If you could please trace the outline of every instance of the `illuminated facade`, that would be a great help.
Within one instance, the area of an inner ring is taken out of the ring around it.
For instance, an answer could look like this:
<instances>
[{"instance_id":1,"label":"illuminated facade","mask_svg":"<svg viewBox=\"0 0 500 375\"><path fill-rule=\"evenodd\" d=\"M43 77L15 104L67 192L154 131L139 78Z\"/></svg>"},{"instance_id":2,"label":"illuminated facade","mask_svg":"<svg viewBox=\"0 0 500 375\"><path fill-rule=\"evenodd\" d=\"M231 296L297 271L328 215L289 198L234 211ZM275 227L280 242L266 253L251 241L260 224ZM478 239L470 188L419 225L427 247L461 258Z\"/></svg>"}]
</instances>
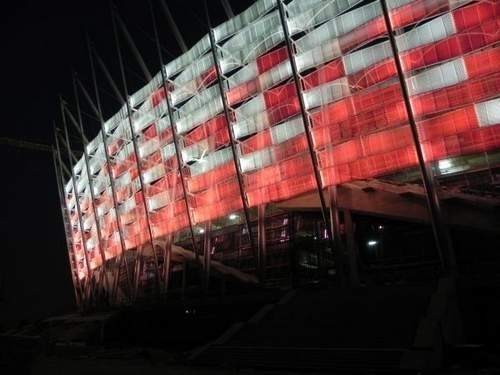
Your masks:
<instances>
[{"instance_id":1,"label":"illuminated facade","mask_svg":"<svg viewBox=\"0 0 500 375\"><path fill-rule=\"evenodd\" d=\"M500 148L500 7L499 1L437 0L389 0L385 2L353 0L291 0L258 0L247 10L213 29L186 53L170 62L144 87L128 97L128 103L103 124L103 132L87 144L86 153L73 167L74 177L64 184L64 200L69 226L67 232L73 276L80 300L91 298L99 282L118 300L140 295L140 288L149 278L164 287L175 265L172 244L181 244L177 251L190 251L205 268L225 245L253 254L255 262L262 263L262 233L253 224L267 216L270 228L274 219L264 211L275 204L308 194L321 194L328 205L328 190L342 184L385 176L418 167L418 149L427 164L439 163L441 170L456 168L459 157L494 152ZM228 227L238 227L238 239L224 240L227 233L207 239L207 234ZM408 93L418 138L414 136L402 90ZM389 38L383 4L386 4L398 56ZM276 213L276 229L290 224ZM273 238L276 247L289 237ZM397 62L405 75L398 75ZM289 59L289 51L293 52L293 64Z\"/></svg>"}]
</instances>

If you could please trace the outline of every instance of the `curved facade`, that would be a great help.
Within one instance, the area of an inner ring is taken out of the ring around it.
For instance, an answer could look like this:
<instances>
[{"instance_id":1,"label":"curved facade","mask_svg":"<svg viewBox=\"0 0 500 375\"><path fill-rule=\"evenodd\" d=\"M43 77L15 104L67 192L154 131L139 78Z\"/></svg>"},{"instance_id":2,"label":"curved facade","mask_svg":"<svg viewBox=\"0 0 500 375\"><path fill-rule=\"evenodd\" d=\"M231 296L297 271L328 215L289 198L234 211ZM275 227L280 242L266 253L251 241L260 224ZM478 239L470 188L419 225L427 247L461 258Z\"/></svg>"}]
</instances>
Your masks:
<instances>
[{"instance_id":1,"label":"curved facade","mask_svg":"<svg viewBox=\"0 0 500 375\"><path fill-rule=\"evenodd\" d=\"M73 168L75 178L65 184L65 201L72 230L68 234L75 284L83 284L104 267L123 258L124 250L154 258L157 269L161 251L151 252L151 242L162 247L181 242L209 230L251 221L257 216L258 207L313 193L346 183L395 174L418 166L417 147L421 150L425 162L439 167L441 172L457 167L459 158L500 150L500 2L493 1L441 0L386 0L398 53L396 57L390 42L381 1L339 0L294 0L283 3L284 19L275 0L258 0L244 12L214 28L185 54L170 62L142 89L128 97L129 103L103 124L104 132L87 144L86 153ZM418 133L418 145L412 135L396 61L401 64ZM257 233L248 245L258 247ZM294 64L288 59L291 45Z\"/></svg>"}]
</instances>

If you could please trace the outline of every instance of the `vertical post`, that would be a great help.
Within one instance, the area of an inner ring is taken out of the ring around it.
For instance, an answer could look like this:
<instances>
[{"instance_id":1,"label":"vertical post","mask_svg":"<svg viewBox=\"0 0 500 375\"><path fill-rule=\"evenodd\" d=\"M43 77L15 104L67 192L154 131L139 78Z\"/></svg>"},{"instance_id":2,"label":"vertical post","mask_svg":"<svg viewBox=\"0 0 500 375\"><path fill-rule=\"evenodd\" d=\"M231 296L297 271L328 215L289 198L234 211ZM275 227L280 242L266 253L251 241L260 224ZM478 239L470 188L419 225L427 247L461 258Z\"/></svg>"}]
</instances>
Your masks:
<instances>
[{"instance_id":1,"label":"vertical post","mask_svg":"<svg viewBox=\"0 0 500 375\"><path fill-rule=\"evenodd\" d=\"M321 209L323 218L329 239L330 245L334 252L334 245L332 229L328 222L326 205L322 187L320 173L318 167L318 163L314 148L312 137L310 130L310 124L308 115L303 97L302 87L298 70L295 59L295 54L293 48L293 44L286 19L285 9L282 0L276 0L278 4L278 8L285 41L287 48L289 59L298 99L306 137L309 152L313 167L313 170L321 205Z\"/></svg>"},{"instance_id":2,"label":"vertical post","mask_svg":"<svg viewBox=\"0 0 500 375\"><path fill-rule=\"evenodd\" d=\"M185 298L186 289L187 279L187 272L188 262L184 259L183 263L182 276L182 282L181 297L183 301Z\"/></svg>"},{"instance_id":3,"label":"vertical post","mask_svg":"<svg viewBox=\"0 0 500 375\"><path fill-rule=\"evenodd\" d=\"M248 203L245 197L245 193L243 185L243 178L241 173L240 162L236 146L235 139L231 123L231 118L222 80L223 78L219 58L217 51L217 46L210 20L208 8L207 4L205 0L205 7L207 22L209 26L209 30L208 32L211 45L211 49L217 76L217 83L223 106L223 111L226 121L230 142L234 165L236 170L237 179L244 213L245 219L245 225L249 236L250 244L254 254L256 254L251 226Z\"/></svg>"},{"instance_id":4,"label":"vertical post","mask_svg":"<svg viewBox=\"0 0 500 375\"><path fill-rule=\"evenodd\" d=\"M335 268L337 271L337 278L341 285L346 285L345 276L343 271L344 249L342 245L339 215L338 206L338 195L337 186L331 186L328 188L329 196L329 206L330 220L331 230L334 235L334 242L336 246L336 250L333 254L334 256Z\"/></svg>"},{"instance_id":5,"label":"vertical post","mask_svg":"<svg viewBox=\"0 0 500 375\"><path fill-rule=\"evenodd\" d=\"M411 104L411 100L404 73L394 33L386 0L380 0L385 23L402 91L403 98L405 106L419 165L428 206L430 211L430 216L431 224L435 239L436 245L444 271L456 275L457 270L455 256L447 229L443 221L438 193L434 186L432 173L426 167L425 161L421 144L419 138L418 129Z\"/></svg>"},{"instance_id":6,"label":"vertical post","mask_svg":"<svg viewBox=\"0 0 500 375\"><path fill-rule=\"evenodd\" d=\"M149 217L149 211L146 199L146 190L145 190L140 159L136 137L132 121L132 112L127 92L128 92L123 61L118 33L113 9L111 9L111 14L114 38L115 38L117 52L123 88L126 96L125 101L128 122L131 134L133 148L135 156L141 192L142 202L143 200L145 218L147 225L148 233L153 253L153 257L155 265L155 275L157 290L159 294L161 289L160 282L159 265L157 255L154 246L154 238L151 227L151 223Z\"/></svg>"},{"instance_id":7,"label":"vertical post","mask_svg":"<svg viewBox=\"0 0 500 375\"><path fill-rule=\"evenodd\" d=\"M260 204L258 207L258 218L257 222L258 230L258 241L259 277L262 283L265 279L265 276L267 264L266 233L265 232L265 218L266 204Z\"/></svg>"},{"instance_id":8,"label":"vertical post","mask_svg":"<svg viewBox=\"0 0 500 375\"><path fill-rule=\"evenodd\" d=\"M88 141L84 134L83 123L81 112L80 103L75 80L73 76L73 87L76 104L78 123L79 124L73 123L79 132L81 137L84 152L83 153L86 171L89 183L90 193L92 206L95 222L97 235L99 243L99 251L102 261L102 270L104 274L104 280L106 287L106 292L109 293L110 289L109 277L106 262L105 252L104 252L101 226L95 202L94 184L89 164L89 158L87 148ZM68 110L62 102L63 110L69 111ZM66 130L66 125L64 122L63 125Z\"/></svg>"},{"instance_id":9,"label":"vertical post","mask_svg":"<svg viewBox=\"0 0 500 375\"><path fill-rule=\"evenodd\" d=\"M78 222L80 230L81 235L81 239L87 271L87 280L89 291L89 298L93 298L93 284L92 280L93 274L88 257L87 247L85 238L84 233L85 235L81 213L80 203L78 197L77 187L76 183L76 179L73 168L71 164L71 151L69 150L69 146L67 143L66 147L68 152L68 156L70 161L70 167L69 165L73 190L73 194L75 198L75 203L77 210ZM54 129L57 150L60 157L60 151L58 138L57 129ZM61 160L58 161L61 163Z\"/></svg>"},{"instance_id":10,"label":"vertical post","mask_svg":"<svg viewBox=\"0 0 500 375\"><path fill-rule=\"evenodd\" d=\"M60 170L61 166L58 166L57 151L53 149L52 153L54 168L58 190L58 194L60 202L61 214L63 220L65 231L65 236L67 245L68 253L68 259L70 264L72 280L74 288L75 297L75 301L78 309L81 309L81 305L80 294L81 288L78 276L78 270L74 268L77 264L74 254L73 244L74 242L73 233L71 229L71 224L67 215L67 207L65 212L64 206L66 206L64 193L64 189L62 185L62 175ZM68 222L71 232L71 237L70 239L67 232L68 226Z\"/></svg>"},{"instance_id":11,"label":"vertical post","mask_svg":"<svg viewBox=\"0 0 500 375\"><path fill-rule=\"evenodd\" d=\"M186 212L188 220L194 254L197 255L195 237L188 198L188 193L185 178L183 171L183 166L178 134L175 125L172 104L170 100L170 94L167 87L168 77L164 65L156 22L152 0L149 1L149 2L156 45L161 67L162 86L164 93L167 106L167 111L171 129L179 172L181 180L181 186L183 191L183 195L186 208Z\"/></svg>"},{"instance_id":12,"label":"vertical post","mask_svg":"<svg viewBox=\"0 0 500 375\"><path fill-rule=\"evenodd\" d=\"M359 287L360 284L359 279L357 263L356 250L356 243L354 233L354 227L352 219L351 211L347 208L344 212L344 222L346 234L347 242L347 248L349 264L349 279L351 287Z\"/></svg>"},{"instance_id":13,"label":"vertical post","mask_svg":"<svg viewBox=\"0 0 500 375\"><path fill-rule=\"evenodd\" d=\"M105 292L108 286L107 277L105 269L105 259L103 256L102 247L101 249L102 241L100 227L97 221L97 212L95 209L94 202L93 185L90 180L90 176L88 176L89 183L90 197L92 209L95 217L96 223L96 228L98 240L99 250L100 256L104 258L102 258L102 266L100 270L103 274L104 284L101 289ZM60 106L62 118L63 128L64 133L67 147L68 154L72 156L77 163L76 157L73 154L71 150L71 145L69 139L69 134L66 119L65 110L67 110L62 99L60 97ZM87 167L87 161L85 157L86 153L86 150L84 150L84 163ZM99 285L101 280L96 278L96 281ZM86 168L86 172L88 173L89 168ZM75 176L75 174L72 175Z\"/></svg>"},{"instance_id":14,"label":"vertical post","mask_svg":"<svg viewBox=\"0 0 500 375\"><path fill-rule=\"evenodd\" d=\"M89 40L87 38L87 44L92 77L95 95L96 104L95 106L86 90L83 91L87 99L94 109L99 119L101 127L100 132L102 137L106 162L106 168L108 173L113 204L117 222L117 227L122 251L118 263L118 267L115 285L113 295L116 295L122 263L124 263L129 292L129 297L132 299L133 294L132 283L129 270L128 261L126 255L126 251L127 251L121 218L118 207L118 201L114 182L110 156L107 146L107 136L104 124L104 118L103 118L99 92L97 82L97 78L91 49Z\"/></svg>"},{"instance_id":15,"label":"vertical post","mask_svg":"<svg viewBox=\"0 0 500 375\"><path fill-rule=\"evenodd\" d=\"M204 262L203 266L204 276L204 281L203 283L204 291L207 292L209 288L210 278L210 273L211 251L211 229L212 225L210 220L205 225L204 235L203 240Z\"/></svg>"},{"instance_id":16,"label":"vertical post","mask_svg":"<svg viewBox=\"0 0 500 375\"><path fill-rule=\"evenodd\" d=\"M169 284L170 280L171 258L172 251L173 237L171 234L170 236L168 236L167 242L165 247L164 258L164 288L165 292L168 292Z\"/></svg>"}]
</instances>

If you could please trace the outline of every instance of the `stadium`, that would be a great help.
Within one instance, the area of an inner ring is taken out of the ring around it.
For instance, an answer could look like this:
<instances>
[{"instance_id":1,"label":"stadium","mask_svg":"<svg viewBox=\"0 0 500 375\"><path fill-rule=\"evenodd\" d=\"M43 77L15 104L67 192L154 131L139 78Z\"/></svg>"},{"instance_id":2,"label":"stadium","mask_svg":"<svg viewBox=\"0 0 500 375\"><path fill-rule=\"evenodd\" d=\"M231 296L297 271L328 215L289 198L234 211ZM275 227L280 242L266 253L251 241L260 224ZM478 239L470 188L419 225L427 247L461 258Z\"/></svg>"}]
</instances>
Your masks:
<instances>
[{"instance_id":1,"label":"stadium","mask_svg":"<svg viewBox=\"0 0 500 375\"><path fill-rule=\"evenodd\" d=\"M82 309L104 302L117 306L143 299L155 299L169 293L210 293L227 283L271 287L295 286L330 279L355 286L388 274L429 275L453 274L472 258L468 233L477 233L489 244L499 234L500 130L500 5L497 1L413 0L258 0L245 11L216 26L181 56L164 63L144 87L124 97L122 107L110 118L104 120L97 95L82 89L78 100L92 102L102 130L92 139L83 138L84 148L77 158L71 153L68 134L57 134L58 152L56 167L76 301ZM61 102L62 121L83 128L79 104L74 112ZM102 68L98 56L92 56L95 66Z\"/></svg>"}]
</instances>

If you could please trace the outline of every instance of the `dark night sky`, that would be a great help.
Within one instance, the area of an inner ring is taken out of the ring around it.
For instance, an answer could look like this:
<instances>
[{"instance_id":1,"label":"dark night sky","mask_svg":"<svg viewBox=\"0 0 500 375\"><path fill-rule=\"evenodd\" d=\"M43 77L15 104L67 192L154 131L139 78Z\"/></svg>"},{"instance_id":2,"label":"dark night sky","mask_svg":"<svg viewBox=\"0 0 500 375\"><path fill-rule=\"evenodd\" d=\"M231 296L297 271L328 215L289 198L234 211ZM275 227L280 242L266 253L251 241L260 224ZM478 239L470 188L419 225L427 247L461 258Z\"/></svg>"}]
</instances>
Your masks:
<instances>
[{"instance_id":1,"label":"dark night sky","mask_svg":"<svg viewBox=\"0 0 500 375\"><path fill-rule=\"evenodd\" d=\"M82 80L91 88L89 67L83 31L88 32L114 76L119 83L116 53L110 21L108 2L100 0L70 1L55 0L43 1L18 0L2 3L1 32L2 39L1 64L2 80L0 136L52 144L52 121L59 120L57 97L61 93L71 104L71 69L76 70ZM1 180L3 203L1 219L0 276L3 287L0 304L0 320L15 320L41 317L72 310L72 288L51 156L47 153L21 149L0 145L3 176ZM116 0L117 6L152 73L157 73L159 66L147 1ZM192 46L206 31L202 0L165 0L169 5L188 46ZM166 61L180 54L180 49L169 31L167 22L157 4L161 43L171 55L163 54ZM125 52L129 94L147 83L141 79L140 69L129 52ZM111 90L101 81L105 113L107 117L119 108L119 103L109 94ZM213 25L221 23L226 17L218 0L208 0ZM234 12L239 13L251 4L253 0L230 0ZM91 121L85 127L90 138L97 134L98 124Z\"/></svg>"}]
</instances>

